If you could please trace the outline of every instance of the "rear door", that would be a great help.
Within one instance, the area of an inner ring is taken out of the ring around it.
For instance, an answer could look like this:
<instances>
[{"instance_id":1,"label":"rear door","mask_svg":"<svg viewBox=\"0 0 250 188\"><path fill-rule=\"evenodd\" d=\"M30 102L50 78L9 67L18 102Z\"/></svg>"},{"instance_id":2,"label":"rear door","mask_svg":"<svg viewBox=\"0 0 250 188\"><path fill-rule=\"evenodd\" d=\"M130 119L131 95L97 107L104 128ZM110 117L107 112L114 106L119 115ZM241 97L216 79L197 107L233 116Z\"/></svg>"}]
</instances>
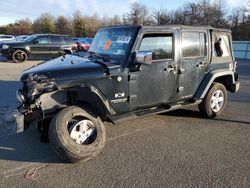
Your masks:
<instances>
[{"instance_id":1,"label":"rear door","mask_svg":"<svg viewBox=\"0 0 250 188\"><path fill-rule=\"evenodd\" d=\"M64 41L62 36L50 36L51 40L51 43L49 47L50 52L52 57L56 57L59 56L59 52L64 44Z\"/></svg>"},{"instance_id":2,"label":"rear door","mask_svg":"<svg viewBox=\"0 0 250 188\"><path fill-rule=\"evenodd\" d=\"M183 30L181 34L181 55L179 73L179 83L178 92L179 96L182 100L191 98L194 94L205 75L208 66L207 49L208 39L207 32L206 30L202 31L197 31Z\"/></svg>"}]
</instances>

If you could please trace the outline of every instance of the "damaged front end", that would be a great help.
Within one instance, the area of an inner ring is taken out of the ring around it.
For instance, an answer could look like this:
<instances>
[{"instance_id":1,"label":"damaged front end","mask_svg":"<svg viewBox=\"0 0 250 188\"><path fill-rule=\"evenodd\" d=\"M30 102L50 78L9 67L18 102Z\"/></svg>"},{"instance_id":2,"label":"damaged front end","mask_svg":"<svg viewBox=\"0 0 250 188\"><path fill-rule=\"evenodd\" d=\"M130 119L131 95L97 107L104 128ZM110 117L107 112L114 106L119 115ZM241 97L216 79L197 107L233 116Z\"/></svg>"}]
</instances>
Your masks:
<instances>
[{"instance_id":1,"label":"damaged front end","mask_svg":"<svg viewBox=\"0 0 250 188\"><path fill-rule=\"evenodd\" d=\"M22 124L19 120L19 124L17 126L17 130L26 130L29 126L31 122L37 122L41 120L46 119L48 115L45 111L54 106L59 106L60 104L54 100L53 99L53 95L58 89L54 80L53 79L49 79L46 75L31 74L24 80L22 80L23 84L23 88L17 91L16 92L16 97L18 101L22 104L18 107L19 118L20 114L24 116Z\"/></svg>"}]
</instances>

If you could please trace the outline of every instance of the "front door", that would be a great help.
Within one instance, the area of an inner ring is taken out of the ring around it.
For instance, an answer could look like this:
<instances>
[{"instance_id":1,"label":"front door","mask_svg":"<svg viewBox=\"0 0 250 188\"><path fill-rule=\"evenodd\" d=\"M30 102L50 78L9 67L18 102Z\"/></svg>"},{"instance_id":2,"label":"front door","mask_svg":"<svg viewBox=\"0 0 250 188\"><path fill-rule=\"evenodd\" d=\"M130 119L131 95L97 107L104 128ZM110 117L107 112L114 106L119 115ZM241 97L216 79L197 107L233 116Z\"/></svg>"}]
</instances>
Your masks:
<instances>
[{"instance_id":1,"label":"front door","mask_svg":"<svg viewBox=\"0 0 250 188\"><path fill-rule=\"evenodd\" d=\"M179 83L178 92L179 96L182 100L192 98L199 86L201 82L205 75L208 66L207 49L207 42L208 40L206 31L202 32L203 31L197 32L199 31L182 31L181 38L181 45L182 47L181 52L181 56L179 72Z\"/></svg>"},{"instance_id":2,"label":"front door","mask_svg":"<svg viewBox=\"0 0 250 188\"><path fill-rule=\"evenodd\" d=\"M176 99L177 72L176 68L178 64L174 58L173 42L174 40L173 33L168 34L150 35L145 34L142 40L138 51L151 51L153 55L153 63L148 65L142 64L140 68L136 71L130 73L129 77L130 77L129 82L130 108L133 110L138 109L144 107L149 107L170 102Z\"/></svg>"},{"instance_id":3,"label":"front door","mask_svg":"<svg viewBox=\"0 0 250 188\"><path fill-rule=\"evenodd\" d=\"M50 51L48 47L49 47L50 43L50 37L45 35L43 36L39 36L35 39L34 40L30 46L30 54L31 58L36 59L41 59L45 58L45 59L50 57Z\"/></svg>"}]
</instances>

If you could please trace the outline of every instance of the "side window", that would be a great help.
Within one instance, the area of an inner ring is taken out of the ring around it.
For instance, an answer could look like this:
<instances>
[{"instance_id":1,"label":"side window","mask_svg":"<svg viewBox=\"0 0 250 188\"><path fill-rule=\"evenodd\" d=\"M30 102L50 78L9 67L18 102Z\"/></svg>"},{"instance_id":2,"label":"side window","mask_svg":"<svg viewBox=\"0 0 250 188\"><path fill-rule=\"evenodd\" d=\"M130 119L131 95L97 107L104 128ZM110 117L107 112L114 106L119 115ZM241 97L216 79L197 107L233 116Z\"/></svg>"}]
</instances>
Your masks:
<instances>
[{"instance_id":1,"label":"side window","mask_svg":"<svg viewBox=\"0 0 250 188\"><path fill-rule=\"evenodd\" d=\"M64 42L67 43L74 43L74 42L71 38L67 37L64 37Z\"/></svg>"},{"instance_id":2,"label":"side window","mask_svg":"<svg viewBox=\"0 0 250 188\"><path fill-rule=\"evenodd\" d=\"M38 44L46 44L50 43L49 37L47 36L40 36L42 37L38 37L37 39L34 39L38 41Z\"/></svg>"},{"instance_id":3,"label":"side window","mask_svg":"<svg viewBox=\"0 0 250 188\"><path fill-rule=\"evenodd\" d=\"M152 58L153 60L168 59L173 59L173 36L171 35L168 35L164 36L145 36L142 40L141 45L139 49L139 51L151 51L152 53Z\"/></svg>"},{"instance_id":4,"label":"side window","mask_svg":"<svg viewBox=\"0 0 250 188\"><path fill-rule=\"evenodd\" d=\"M206 37L205 33L197 32L183 32L182 35L182 56L183 58L196 57L202 57L206 56Z\"/></svg>"},{"instance_id":5,"label":"side window","mask_svg":"<svg viewBox=\"0 0 250 188\"><path fill-rule=\"evenodd\" d=\"M214 50L213 55L219 57L228 57L230 55L229 50L230 49L229 38L226 34L217 34L217 39L215 41L214 46Z\"/></svg>"},{"instance_id":6,"label":"side window","mask_svg":"<svg viewBox=\"0 0 250 188\"><path fill-rule=\"evenodd\" d=\"M51 43L56 44L62 44L64 42L62 38L63 37L57 36L51 36Z\"/></svg>"}]
</instances>

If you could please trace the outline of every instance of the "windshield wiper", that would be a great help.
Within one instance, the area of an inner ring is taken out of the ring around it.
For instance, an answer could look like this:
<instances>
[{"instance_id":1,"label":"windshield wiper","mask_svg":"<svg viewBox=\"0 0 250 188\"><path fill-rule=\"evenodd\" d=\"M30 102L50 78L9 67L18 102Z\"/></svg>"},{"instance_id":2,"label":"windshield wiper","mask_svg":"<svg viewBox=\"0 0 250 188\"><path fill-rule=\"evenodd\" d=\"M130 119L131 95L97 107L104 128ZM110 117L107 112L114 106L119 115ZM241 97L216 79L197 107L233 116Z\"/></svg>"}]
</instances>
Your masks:
<instances>
[{"instance_id":1,"label":"windshield wiper","mask_svg":"<svg viewBox=\"0 0 250 188\"><path fill-rule=\"evenodd\" d=\"M88 51L87 54L88 54L90 58L94 58L98 56L97 55L96 53L92 51Z\"/></svg>"},{"instance_id":2,"label":"windshield wiper","mask_svg":"<svg viewBox=\"0 0 250 188\"><path fill-rule=\"evenodd\" d=\"M94 60L93 62L98 64L102 66L104 68L104 72L108 75L109 75L109 71L108 67L104 62L99 60L100 59L95 58L96 57L98 57L96 53L91 51L87 52L91 55L88 57L93 58L95 59ZM94 55L95 57L92 56Z\"/></svg>"},{"instance_id":3,"label":"windshield wiper","mask_svg":"<svg viewBox=\"0 0 250 188\"><path fill-rule=\"evenodd\" d=\"M107 54L103 54L92 52L94 51L91 51L87 52L91 55L88 57L93 58L100 58L105 62L109 62L111 58L112 59L120 62L120 59L118 58L113 57Z\"/></svg>"}]
</instances>

